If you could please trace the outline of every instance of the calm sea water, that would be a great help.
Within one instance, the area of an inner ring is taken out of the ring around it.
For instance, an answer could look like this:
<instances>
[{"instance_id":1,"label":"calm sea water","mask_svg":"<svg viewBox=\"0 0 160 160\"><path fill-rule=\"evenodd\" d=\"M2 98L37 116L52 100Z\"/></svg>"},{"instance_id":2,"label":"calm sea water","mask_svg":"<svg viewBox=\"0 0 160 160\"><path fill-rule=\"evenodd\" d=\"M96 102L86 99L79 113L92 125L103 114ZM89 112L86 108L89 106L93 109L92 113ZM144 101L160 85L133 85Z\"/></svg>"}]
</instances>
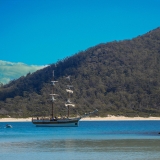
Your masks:
<instances>
[{"instance_id":1,"label":"calm sea water","mask_svg":"<svg viewBox=\"0 0 160 160\"><path fill-rule=\"evenodd\" d=\"M160 131L160 121L80 121L79 127L35 127L32 123L28 122L9 122L14 128L5 128L6 122L0 122L0 160L56 160L66 159L69 160L121 160L134 160L132 159L141 160L147 160L151 159L158 160L160 159L160 134L158 134Z\"/></svg>"}]
</instances>

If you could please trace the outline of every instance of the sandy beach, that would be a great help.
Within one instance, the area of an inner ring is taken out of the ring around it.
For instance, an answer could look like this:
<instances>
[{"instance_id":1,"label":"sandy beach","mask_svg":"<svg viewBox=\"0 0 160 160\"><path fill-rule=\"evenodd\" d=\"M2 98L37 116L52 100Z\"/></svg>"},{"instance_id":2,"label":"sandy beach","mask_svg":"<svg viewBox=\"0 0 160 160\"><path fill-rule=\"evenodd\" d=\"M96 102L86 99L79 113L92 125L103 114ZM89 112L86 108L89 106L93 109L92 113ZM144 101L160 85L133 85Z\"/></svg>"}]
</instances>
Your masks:
<instances>
[{"instance_id":1,"label":"sandy beach","mask_svg":"<svg viewBox=\"0 0 160 160\"><path fill-rule=\"evenodd\" d=\"M125 121L129 120L127 121L134 120L160 120L160 117L130 117L118 116L114 116L110 115L107 117L89 117L83 118L79 121L123 121L127 120ZM33 119L30 117L28 118L0 118L0 122L29 122Z\"/></svg>"},{"instance_id":2,"label":"sandy beach","mask_svg":"<svg viewBox=\"0 0 160 160\"><path fill-rule=\"evenodd\" d=\"M160 120L160 117L131 117L117 116L113 116L111 115L107 117L87 117L80 120L85 121L124 121L127 120L125 121L130 120L128 121L133 120Z\"/></svg>"},{"instance_id":3,"label":"sandy beach","mask_svg":"<svg viewBox=\"0 0 160 160\"><path fill-rule=\"evenodd\" d=\"M33 119L30 117L28 118L0 118L0 122L29 122Z\"/></svg>"}]
</instances>

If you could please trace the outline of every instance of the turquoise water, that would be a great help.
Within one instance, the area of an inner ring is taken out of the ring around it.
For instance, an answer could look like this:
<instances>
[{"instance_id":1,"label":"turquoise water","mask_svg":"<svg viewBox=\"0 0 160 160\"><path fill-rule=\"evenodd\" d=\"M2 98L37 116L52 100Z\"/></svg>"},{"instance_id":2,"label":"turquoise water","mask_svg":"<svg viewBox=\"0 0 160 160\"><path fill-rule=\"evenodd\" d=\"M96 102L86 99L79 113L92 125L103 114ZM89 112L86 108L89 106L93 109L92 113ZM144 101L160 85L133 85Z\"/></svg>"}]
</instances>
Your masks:
<instances>
[{"instance_id":1,"label":"turquoise water","mask_svg":"<svg viewBox=\"0 0 160 160\"><path fill-rule=\"evenodd\" d=\"M59 160L63 159L74 160L95 160L99 159L118 160L123 159L130 160L134 159L138 160L145 159L143 160L151 159L160 160L160 134L158 134L160 131L160 121L80 121L79 127L35 127L32 123L28 122L9 122L14 128L5 128L6 122L0 122L0 160L39 160L54 160Z\"/></svg>"}]
</instances>

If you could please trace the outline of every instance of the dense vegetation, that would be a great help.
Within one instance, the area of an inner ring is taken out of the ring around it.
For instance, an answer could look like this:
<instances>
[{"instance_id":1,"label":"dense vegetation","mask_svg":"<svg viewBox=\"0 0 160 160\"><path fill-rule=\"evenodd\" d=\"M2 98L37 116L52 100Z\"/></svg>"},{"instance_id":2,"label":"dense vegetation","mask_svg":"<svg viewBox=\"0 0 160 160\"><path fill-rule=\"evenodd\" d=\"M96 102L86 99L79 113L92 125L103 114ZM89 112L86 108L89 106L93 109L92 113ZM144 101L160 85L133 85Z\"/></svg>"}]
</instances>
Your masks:
<instances>
[{"instance_id":1,"label":"dense vegetation","mask_svg":"<svg viewBox=\"0 0 160 160\"><path fill-rule=\"evenodd\" d=\"M144 35L135 38L131 40L118 41L110 42L112 43L101 44L76 54L72 57L68 57L60 61L34 73L10 82L9 84L0 87L0 115L3 116L8 115L22 117L36 115L50 115L51 103L49 95L51 92L51 87L50 82L52 79L52 70L55 70L55 79L59 81L55 91L58 92L59 95L55 104L55 112L58 116L61 113L66 115L66 108L63 106L66 99L65 87L67 83L64 76L71 75L71 80L74 87L74 91L75 93L72 98L77 105L71 111L72 114L82 114L86 112L91 111L96 108L100 111L96 115L105 116L109 114L131 116L160 116L160 28L154 29L156 30L151 31Z\"/></svg>"}]
</instances>

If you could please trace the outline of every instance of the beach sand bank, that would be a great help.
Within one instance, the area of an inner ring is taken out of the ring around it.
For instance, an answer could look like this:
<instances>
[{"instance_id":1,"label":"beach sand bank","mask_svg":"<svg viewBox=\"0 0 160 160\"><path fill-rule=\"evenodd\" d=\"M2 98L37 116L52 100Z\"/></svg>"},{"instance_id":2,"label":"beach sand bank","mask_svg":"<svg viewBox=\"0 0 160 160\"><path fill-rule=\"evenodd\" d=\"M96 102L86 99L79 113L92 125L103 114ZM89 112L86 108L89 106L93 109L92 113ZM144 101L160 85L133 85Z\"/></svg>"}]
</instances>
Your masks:
<instances>
[{"instance_id":1,"label":"beach sand bank","mask_svg":"<svg viewBox=\"0 0 160 160\"><path fill-rule=\"evenodd\" d=\"M129 120L127 121L134 120L160 120L160 117L131 117L117 116L113 116L111 115L107 117L89 117L83 118L79 121L125 121ZM33 119L30 117L28 118L0 118L0 122L29 122Z\"/></svg>"},{"instance_id":2,"label":"beach sand bank","mask_svg":"<svg viewBox=\"0 0 160 160\"><path fill-rule=\"evenodd\" d=\"M117 116L113 116L111 115L107 117L87 117L80 120L85 121L96 121L94 120L99 121L124 121L127 120L125 121L129 120L127 121L134 120L160 120L160 117L131 117Z\"/></svg>"},{"instance_id":3,"label":"beach sand bank","mask_svg":"<svg viewBox=\"0 0 160 160\"><path fill-rule=\"evenodd\" d=\"M0 118L0 122L29 122L33 119L30 117L28 118Z\"/></svg>"}]
</instances>

